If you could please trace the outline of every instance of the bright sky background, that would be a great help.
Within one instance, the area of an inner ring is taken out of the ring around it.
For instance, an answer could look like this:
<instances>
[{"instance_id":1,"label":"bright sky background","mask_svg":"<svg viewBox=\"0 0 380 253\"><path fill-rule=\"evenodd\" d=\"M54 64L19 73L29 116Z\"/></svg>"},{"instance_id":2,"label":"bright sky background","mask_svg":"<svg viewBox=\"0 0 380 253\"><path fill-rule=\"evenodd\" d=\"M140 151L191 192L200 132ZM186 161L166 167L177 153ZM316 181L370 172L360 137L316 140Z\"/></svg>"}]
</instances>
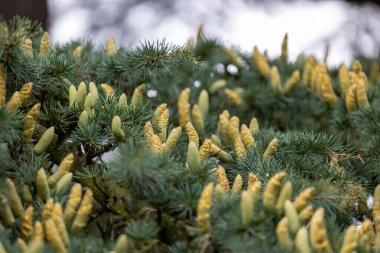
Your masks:
<instances>
[{"instance_id":1,"label":"bright sky background","mask_svg":"<svg viewBox=\"0 0 380 253\"><path fill-rule=\"evenodd\" d=\"M265 5L247 4L239 0L232 1L216 0L181 0L173 1L175 15L161 15L160 6L149 4L140 4L130 10L124 21L125 27L132 27L134 36L126 37L122 30L109 27L102 28L94 34L89 34L89 23L94 19L104 19L105 24L115 11L122 0L104 0L96 7L101 9L104 16L94 15L93 10L78 7L79 0L49 0L49 4L51 16L51 35L54 42L66 42L76 38L90 38L98 44L103 44L109 35L113 35L119 44L133 46L146 39L153 40L165 38L168 42L183 45L190 36L194 36L200 23L204 23L206 34L220 38L228 45L235 45L243 50L251 52L255 44L262 50L268 50L269 57L274 57L280 55L280 47L284 34L288 31L289 39L288 43L290 59L294 60L300 52L313 53L322 58L326 44L324 38L334 38L330 43L330 52L328 61L329 65L337 65L343 62L347 64L351 61L350 40L360 40L362 53L371 55L378 53L378 49L368 36L363 33L357 39L356 34L351 34L350 20L354 18L363 18L372 27L380 27L379 12L368 7L361 7L355 10L342 1L323 1L319 2L297 1L290 3L274 2Z\"/></svg>"}]
</instances>

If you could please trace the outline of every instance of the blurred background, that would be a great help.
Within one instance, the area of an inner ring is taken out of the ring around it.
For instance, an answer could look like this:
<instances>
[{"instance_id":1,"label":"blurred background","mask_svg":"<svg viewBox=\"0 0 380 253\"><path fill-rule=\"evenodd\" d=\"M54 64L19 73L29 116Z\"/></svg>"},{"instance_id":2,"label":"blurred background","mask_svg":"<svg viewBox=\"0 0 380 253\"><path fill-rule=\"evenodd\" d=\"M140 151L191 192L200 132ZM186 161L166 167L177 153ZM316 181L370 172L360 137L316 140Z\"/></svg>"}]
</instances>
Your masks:
<instances>
[{"instance_id":1,"label":"blurred background","mask_svg":"<svg viewBox=\"0 0 380 253\"><path fill-rule=\"evenodd\" d=\"M161 39L166 38L167 42L183 45L190 36L194 36L200 23L204 23L206 35L219 38L227 44L234 46L244 51L251 52L254 45L258 46L260 50L267 50L267 54L271 57L279 56L281 50L280 46L284 35L287 31L289 38L289 52L290 60L294 60L300 52L314 53L321 59L328 44L330 48L328 64L335 65L342 63L349 64L354 56L360 54L376 56L379 52L380 40L380 1L336 1L264 0L236 0L232 1L218 0L0 0L0 15L7 20L16 14L40 20L50 33L54 43L64 43L76 38L91 39L97 45L101 46L110 35L114 36L118 44L129 47L139 44L140 41Z\"/></svg>"}]
</instances>

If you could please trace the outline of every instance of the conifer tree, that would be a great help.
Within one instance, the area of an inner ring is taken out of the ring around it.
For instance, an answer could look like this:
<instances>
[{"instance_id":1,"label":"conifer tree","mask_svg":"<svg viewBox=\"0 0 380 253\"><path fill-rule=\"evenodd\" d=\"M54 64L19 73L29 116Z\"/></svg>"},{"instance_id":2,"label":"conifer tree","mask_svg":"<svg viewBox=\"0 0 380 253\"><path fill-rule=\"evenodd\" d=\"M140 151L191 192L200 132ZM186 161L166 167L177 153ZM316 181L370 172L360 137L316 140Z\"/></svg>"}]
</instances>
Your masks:
<instances>
[{"instance_id":1,"label":"conifer tree","mask_svg":"<svg viewBox=\"0 0 380 253\"><path fill-rule=\"evenodd\" d=\"M75 41L62 45L55 45L38 24L24 18L16 17L0 24L0 179L3 186L0 190L0 252L322 252L378 252L379 247L380 165L379 58L360 57L349 66L329 67L325 60L301 54L294 62L288 60L288 35L280 45L282 55L270 60L256 47L248 54L226 46L217 39L207 37L201 26L195 39L183 46L176 46L164 41L146 42L135 48L123 48L111 36L99 50L89 41ZM367 206L367 198L373 193L373 206ZM230 71L233 64L238 71Z\"/></svg>"}]
</instances>

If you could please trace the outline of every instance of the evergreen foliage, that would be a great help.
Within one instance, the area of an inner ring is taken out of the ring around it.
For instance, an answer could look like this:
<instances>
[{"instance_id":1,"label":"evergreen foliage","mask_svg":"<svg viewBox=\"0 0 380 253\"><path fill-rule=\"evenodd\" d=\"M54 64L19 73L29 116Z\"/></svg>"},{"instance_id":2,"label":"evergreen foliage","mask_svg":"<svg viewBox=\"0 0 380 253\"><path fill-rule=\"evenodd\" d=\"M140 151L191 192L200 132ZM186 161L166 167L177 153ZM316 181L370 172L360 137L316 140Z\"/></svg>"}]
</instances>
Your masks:
<instances>
[{"instance_id":1,"label":"evergreen foliage","mask_svg":"<svg viewBox=\"0 0 380 253\"><path fill-rule=\"evenodd\" d=\"M379 59L361 56L348 67L327 68L326 58L319 62L314 56L300 55L294 63L287 60L287 34L281 46L281 57L270 60L255 47L252 54L227 47L217 39L205 37L201 26L195 41L191 40L184 46L176 46L164 41L145 42L133 49L119 47L111 36L101 50L95 49L90 41L73 41L64 45L51 45L48 33L28 19L16 17L12 21L0 23L0 220L0 252L301 252L380 252L380 181L379 167L380 163L380 84ZM373 204L366 204L373 193Z\"/></svg>"}]
</instances>

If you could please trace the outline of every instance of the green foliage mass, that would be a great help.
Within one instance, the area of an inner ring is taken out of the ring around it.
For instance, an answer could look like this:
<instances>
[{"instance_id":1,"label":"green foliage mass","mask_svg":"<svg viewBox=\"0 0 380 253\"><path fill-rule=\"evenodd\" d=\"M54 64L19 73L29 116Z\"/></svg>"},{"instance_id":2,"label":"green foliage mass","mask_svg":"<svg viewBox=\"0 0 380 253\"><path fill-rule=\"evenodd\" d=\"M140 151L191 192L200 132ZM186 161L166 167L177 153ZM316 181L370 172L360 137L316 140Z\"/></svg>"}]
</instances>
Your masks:
<instances>
[{"instance_id":1,"label":"green foliage mass","mask_svg":"<svg viewBox=\"0 0 380 253\"><path fill-rule=\"evenodd\" d=\"M272 59L228 48L217 39L205 36L200 28L196 41L185 46L175 46L165 41L145 42L135 48L116 47L111 38L104 48L96 49L91 42L78 40L62 45L48 44L47 51L42 38L46 35L39 25L24 18L15 17L12 21L0 23L0 76L0 129L0 189L0 252L300 252L355 252L339 250L348 245L344 233L350 225L373 219L367 229L360 228L352 250L359 252L379 252L376 213L366 201L380 182L380 86L379 57L357 56L363 69L357 72L354 65L348 68L352 84L356 85L354 99L356 110L348 109L348 90L342 90L342 75L339 68L325 68L323 73L308 74L319 86L314 88L304 78L310 57L301 54L295 62L288 61L284 41L282 57ZM69 207L73 186L79 184L86 192L93 192L90 210L79 232L74 228L76 223L65 220L69 241L60 249L46 224L52 216L46 212L49 199L65 208ZM198 99L202 91L207 91L209 109L203 113L204 130L196 150L189 152L189 132L184 125L173 151L165 151L169 143L165 138L157 143L147 135L147 121L153 123L153 133L168 135L181 125L179 98L188 87L189 91L189 110L193 113L191 121L198 131L193 105L202 103ZM298 231L291 231L296 223L290 214L299 194L311 186L314 194L306 201L315 211L323 207L325 218L315 234L312 228L315 215L304 220L299 217L302 210L296 210L300 224L308 228L310 240L305 239L312 251L304 251L299 248ZM223 134L220 115L225 110L239 119L239 123L249 126L252 118L256 118L260 126L258 132L251 127L249 133L255 141L253 145L243 145L243 154L239 155L237 144ZM14 183L25 213L20 216L15 213L9 180ZM64 165L71 164L58 181L42 188L41 172L45 171L49 181ZM157 108L164 103L168 106L169 120L164 128L157 122ZM38 115L31 121L34 128L26 142L27 118L36 103L41 105ZM31 245L35 241L36 227L34 220L43 222L43 243L33 251ZM268 198L272 195L276 201L287 194L288 208L268 208ZM21 94L25 83L32 83L32 90L19 104L14 97L17 91ZM32 226L33 234L27 235L25 214L28 207L33 207ZM277 190L269 190L273 178L286 171L286 178L278 181ZM355 82L365 83L365 96L370 106L363 105L363 96ZM298 70L300 74L291 90L286 87L288 80ZM221 167L226 173L229 192L222 190ZM214 149L202 157L203 151L213 134ZM47 145L41 155L34 147L43 138ZM275 139L278 143L268 156L268 144ZM288 182L292 183L290 193L280 192ZM14 218L10 223L6 213L10 205ZM269 75L263 70L262 60L271 67ZM318 242L315 235L324 231L328 234ZM252 197L249 203L243 201L243 196L247 191ZM252 191L253 177L262 184ZM45 138L46 130L54 126L54 134ZM318 248L326 239L331 246ZM280 227L286 216L289 227ZM280 83L276 83L276 71L273 66L277 67ZM73 154L73 161L67 161L68 154ZM376 194L374 204L380 204ZM28 52L28 38L31 42ZM333 103L327 96L333 96Z\"/></svg>"}]
</instances>

